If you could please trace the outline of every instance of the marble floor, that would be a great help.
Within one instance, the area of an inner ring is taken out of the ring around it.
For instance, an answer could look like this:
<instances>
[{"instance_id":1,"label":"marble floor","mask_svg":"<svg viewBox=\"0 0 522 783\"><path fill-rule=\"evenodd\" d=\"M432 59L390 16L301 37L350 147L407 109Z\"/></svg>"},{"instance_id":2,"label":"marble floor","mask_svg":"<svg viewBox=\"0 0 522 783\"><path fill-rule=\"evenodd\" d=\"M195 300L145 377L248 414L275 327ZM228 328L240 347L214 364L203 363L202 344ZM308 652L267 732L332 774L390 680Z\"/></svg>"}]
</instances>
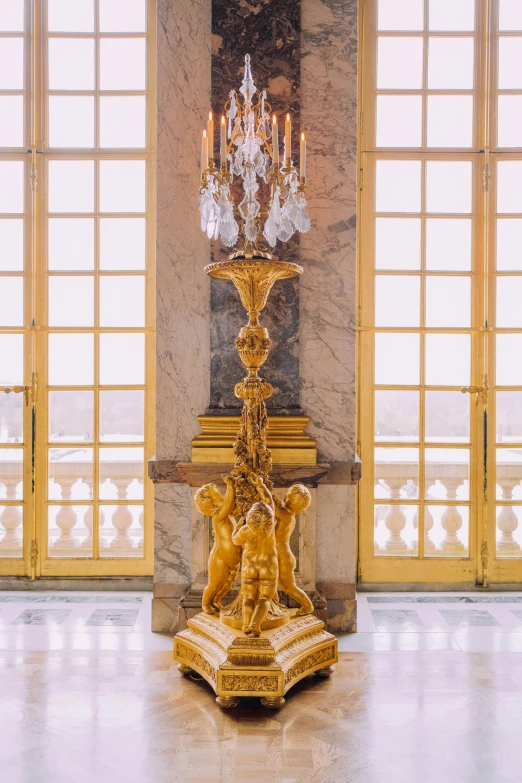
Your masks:
<instances>
[{"instance_id":1,"label":"marble floor","mask_svg":"<svg viewBox=\"0 0 522 783\"><path fill-rule=\"evenodd\" d=\"M172 660L172 639L150 633L150 593L91 594L0 593L0 783L360 783L522 783L522 656L513 653L522 634L522 594L493 594L478 602L473 594L422 594L373 594L359 594L359 634L340 637L340 661L331 680L306 679L293 688L282 711L269 712L250 699L231 712L221 712L208 685L181 676ZM473 651L479 635L484 651Z\"/></svg>"}]
</instances>

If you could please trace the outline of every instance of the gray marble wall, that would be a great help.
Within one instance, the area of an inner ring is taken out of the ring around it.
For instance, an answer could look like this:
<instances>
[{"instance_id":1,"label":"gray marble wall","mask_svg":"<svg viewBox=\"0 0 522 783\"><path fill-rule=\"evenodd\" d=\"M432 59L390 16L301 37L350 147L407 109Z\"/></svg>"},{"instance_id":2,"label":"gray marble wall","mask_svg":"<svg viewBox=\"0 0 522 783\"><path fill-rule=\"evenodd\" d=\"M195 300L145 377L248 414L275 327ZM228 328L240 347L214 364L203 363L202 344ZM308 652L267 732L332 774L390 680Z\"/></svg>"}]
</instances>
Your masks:
<instances>
[{"instance_id":1,"label":"gray marble wall","mask_svg":"<svg viewBox=\"0 0 522 783\"><path fill-rule=\"evenodd\" d=\"M301 263L306 270L300 280L300 359L301 405L311 421L307 430L317 441L319 459L344 461L352 458L355 450L355 377L357 137L357 0L301 0L301 124L307 131L309 208L313 223L312 230L301 237ZM317 583L328 599L333 628L349 628L354 624L356 567L355 534L355 492L352 486L320 486L318 490Z\"/></svg>"},{"instance_id":2,"label":"gray marble wall","mask_svg":"<svg viewBox=\"0 0 522 783\"><path fill-rule=\"evenodd\" d=\"M211 257L209 243L200 231L199 216L195 201L195 188L199 178L200 135L207 115L210 95L211 0L157 0L158 89L157 149L157 452L158 459L190 460L192 438L200 431L196 418L208 406L210 369L209 324L209 279L201 270ZM177 617L177 600L190 583L191 493L187 485L164 485L155 486L155 553L153 630L166 630Z\"/></svg>"},{"instance_id":3,"label":"gray marble wall","mask_svg":"<svg viewBox=\"0 0 522 783\"><path fill-rule=\"evenodd\" d=\"M280 118L280 133L285 112L292 112L295 147L298 151L300 92L300 8L297 0L253 0L250 4L239 0L212 0L212 107L218 117L231 89L238 89L242 78L245 54L251 54L253 75L258 90L266 89L269 103ZM274 386L274 395L268 402L269 412L278 415L300 413L299 400L299 283L297 278L276 283L260 320L267 327L273 342L271 352L263 370L263 376ZM211 280L211 393L208 414L239 414L242 404L234 395L234 385L246 374L233 344L239 330L247 320L233 284L225 281ZM295 238L284 246L279 242L274 251L280 259L299 262L299 240ZM229 251L216 245L213 249L213 260L224 259Z\"/></svg>"}]
</instances>

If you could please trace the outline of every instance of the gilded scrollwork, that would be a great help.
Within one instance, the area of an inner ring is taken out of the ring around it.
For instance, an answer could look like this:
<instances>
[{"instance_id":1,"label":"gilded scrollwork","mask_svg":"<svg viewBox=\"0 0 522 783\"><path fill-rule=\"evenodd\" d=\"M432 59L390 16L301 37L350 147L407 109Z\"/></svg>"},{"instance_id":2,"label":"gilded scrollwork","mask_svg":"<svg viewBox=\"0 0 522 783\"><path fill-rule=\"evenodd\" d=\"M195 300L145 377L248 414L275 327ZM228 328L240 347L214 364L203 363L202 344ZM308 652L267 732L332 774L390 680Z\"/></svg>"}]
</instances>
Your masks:
<instances>
[{"instance_id":1,"label":"gilded scrollwork","mask_svg":"<svg viewBox=\"0 0 522 783\"><path fill-rule=\"evenodd\" d=\"M187 661L192 665L197 667L208 675L215 684L217 680L217 673L215 668L198 652L177 641L176 648L177 655L185 661Z\"/></svg>"},{"instance_id":2,"label":"gilded scrollwork","mask_svg":"<svg viewBox=\"0 0 522 783\"><path fill-rule=\"evenodd\" d=\"M311 671L320 664L334 661L336 657L335 646L334 644L309 654L295 664L285 673L284 682L285 686L300 675L306 672Z\"/></svg>"},{"instance_id":3,"label":"gilded scrollwork","mask_svg":"<svg viewBox=\"0 0 522 783\"><path fill-rule=\"evenodd\" d=\"M222 690L227 691L260 692L277 692L278 688L278 677L266 675L250 675L224 674L221 680Z\"/></svg>"}]
</instances>

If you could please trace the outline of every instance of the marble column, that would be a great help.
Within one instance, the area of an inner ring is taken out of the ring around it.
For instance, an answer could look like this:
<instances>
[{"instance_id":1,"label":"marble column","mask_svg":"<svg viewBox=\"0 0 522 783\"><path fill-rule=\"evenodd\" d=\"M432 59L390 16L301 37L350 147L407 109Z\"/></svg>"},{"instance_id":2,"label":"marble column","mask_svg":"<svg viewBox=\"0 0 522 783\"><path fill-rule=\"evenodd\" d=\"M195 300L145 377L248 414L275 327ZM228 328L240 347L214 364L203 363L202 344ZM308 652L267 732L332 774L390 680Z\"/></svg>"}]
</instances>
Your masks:
<instances>
[{"instance_id":1,"label":"marble column","mask_svg":"<svg viewBox=\"0 0 522 783\"><path fill-rule=\"evenodd\" d=\"M312 419L307 431L316 439L320 461L348 463L355 457L355 337L357 130L357 0L301 0L301 123L307 130L309 209L313 224L311 231L301 237L300 258L305 271L300 280L300 372L302 409ZM356 539L355 528L355 486L327 484L318 486L317 509L317 585L328 600L329 626L331 630L355 630Z\"/></svg>"},{"instance_id":2,"label":"marble column","mask_svg":"<svg viewBox=\"0 0 522 783\"><path fill-rule=\"evenodd\" d=\"M211 0L157 0L157 90L158 100L157 123L157 444L156 459L177 461L190 459L192 439L200 432L196 417L208 406L210 369L209 324L209 282L202 269L210 257L210 246L200 229L195 190L199 177L200 136L210 104L211 44ZM177 630L179 599L191 583L191 490L186 484L155 484L155 546L153 615L152 628L159 631Z\"/></svg>"}]
</instances>

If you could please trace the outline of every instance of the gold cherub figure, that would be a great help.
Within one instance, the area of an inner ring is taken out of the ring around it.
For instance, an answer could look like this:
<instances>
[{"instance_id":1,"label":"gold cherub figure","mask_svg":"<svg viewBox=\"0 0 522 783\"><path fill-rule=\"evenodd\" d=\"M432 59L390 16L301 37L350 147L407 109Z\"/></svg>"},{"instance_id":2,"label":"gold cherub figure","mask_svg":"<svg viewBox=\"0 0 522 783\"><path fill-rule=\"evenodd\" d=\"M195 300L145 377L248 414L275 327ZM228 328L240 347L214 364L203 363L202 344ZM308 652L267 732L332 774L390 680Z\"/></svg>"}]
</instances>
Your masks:
<instances>
[{"instance_id":1,"label":"gold cherub figure","mask_svg":"<svg viewBox=\"0 0 522 783\"><path fill-rule=\"evenodd\" d=\"M262 622L267 617L272 599L277 588L278 562L275 536L274 507L263 501L255 502L247 513L243 525L240 522L232 536L233 543L243 548L241 589L242 597L242 629L245 634L260 636Z\"/></svg>"},{"instance_id":2,"label":"gold cherub figure","mask_svg":"<svg viewBox=\"0 0 522 783\"><path fill-rule=\"evenodd\" d=\"M276 500L275 507L275 517L276 521L275 532L279 574L278 581L281 588L302 607L297 611L296 616L311 614L314 610L313 603L305 592L296 585L294 569L296 565L296 559L290 547L290 539L296 523L296 515L306 510L311 502L311 495L308 489L302 484L294 484L288 490L282 503Z\"/></svg>"},{"instance_id":3,"label":"gold cherub figure","mask_svg":"<svg viewBox=\"0 0 522 783\"><path fill-rule=\"evenodd\" d=\"M235 497L234 478L230 475L223 478L226 485L226 491L223 497L216 484L212 483L207 484L198 489L194 498L195 505L202 514L212 517L212 524L214 539L214 544L208 559L208 583L203 594L202 607L204 612L208 614L216 614L223 608L219 601L232 588L237 577L241 556L241 547L232 541L235 522L232 513L235 503Z\"/></svg>"}]
</instances>

